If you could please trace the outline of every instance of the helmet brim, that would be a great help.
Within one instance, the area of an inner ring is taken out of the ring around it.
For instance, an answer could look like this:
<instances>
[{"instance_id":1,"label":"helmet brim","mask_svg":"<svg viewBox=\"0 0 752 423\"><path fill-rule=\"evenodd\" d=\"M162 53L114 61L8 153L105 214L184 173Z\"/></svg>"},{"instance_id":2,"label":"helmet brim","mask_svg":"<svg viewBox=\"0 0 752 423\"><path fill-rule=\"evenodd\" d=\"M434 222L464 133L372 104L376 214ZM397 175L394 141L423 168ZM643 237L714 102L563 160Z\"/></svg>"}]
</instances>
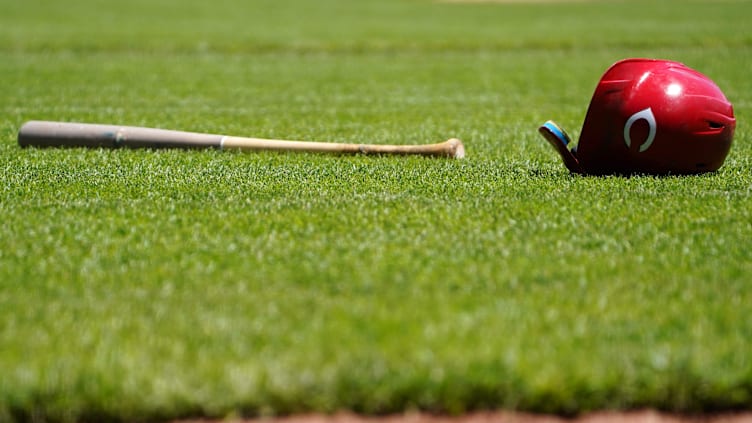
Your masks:
<instances>
[{"instance_id":1,"label":"helmet brim","mask_svg":"<svg viewBox=\"0 0 752 423\"><path fill-rule=\"evenodd\" d=\"M567 133L557 124L550 120L539 127L538 131L559 154L562 158L565 165L569 171L573 173L584 174L583 170L575 154L570 150L568 146L571 142L571 140Z\"/></svg>"}]
</instances>

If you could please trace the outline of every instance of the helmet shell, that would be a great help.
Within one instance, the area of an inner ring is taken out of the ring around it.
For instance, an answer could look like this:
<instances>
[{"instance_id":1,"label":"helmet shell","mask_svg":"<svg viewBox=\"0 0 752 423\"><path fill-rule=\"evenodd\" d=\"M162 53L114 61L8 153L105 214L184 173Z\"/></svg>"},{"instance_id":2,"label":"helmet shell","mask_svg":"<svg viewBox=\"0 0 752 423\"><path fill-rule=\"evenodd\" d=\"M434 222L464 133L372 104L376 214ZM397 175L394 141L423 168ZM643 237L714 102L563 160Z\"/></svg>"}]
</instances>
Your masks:
<instances>
[{"instance_id":1,"label":"helmet shell","mask_svg":"<svg viewBox=\"0 0 752 423\"><path fill-rule=\"evenodd\" d=\"M590 174L635 173L662 174L689 174L715 171L722 165L730 149L736 124L732 105L714 82L704 75L678 62L663 60L641 59L628 59L616 63L608 69L599 82L589 106L576 149L576 155L584 172Z\"/></svg>"}]
</instances>

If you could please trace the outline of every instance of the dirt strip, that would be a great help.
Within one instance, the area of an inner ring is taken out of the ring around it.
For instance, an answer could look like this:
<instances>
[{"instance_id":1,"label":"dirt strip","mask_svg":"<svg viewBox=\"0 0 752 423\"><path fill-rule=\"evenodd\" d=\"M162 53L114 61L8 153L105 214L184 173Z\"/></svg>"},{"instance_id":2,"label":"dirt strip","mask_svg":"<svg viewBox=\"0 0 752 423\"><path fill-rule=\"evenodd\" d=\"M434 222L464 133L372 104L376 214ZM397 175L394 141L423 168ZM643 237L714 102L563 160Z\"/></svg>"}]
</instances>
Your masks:
<instances>
[{"instance_id":1,"label":"dirt strip","mask_svg":"<svg viewBox=\"0 0 752 423\"><path fill-rule=\"evenodd\" d=\"M173 423L752 423L752 412L705 415L678 415L658 412L650 410L627 412L596 412L573 418L545 415L501 411L497 412L481 412L455 416L446 416L417 413L383 416L364 416L348 413L339 413L331 415L309 414L275 418L204 420L194 420L182 421Z\"/></svg>"},{"instance_id":2,"label":"dirt strip","mask_svg":"<svg viewBox=\"0 0 752 423\"><path fill-rule=\"evenodd\" d=\"M437 0L438 2L443 3L486 3L509 4L517 4L534 3L538 4L561 3L577 3L594 2L599 0Z\"/></svg>"}]
</instances>

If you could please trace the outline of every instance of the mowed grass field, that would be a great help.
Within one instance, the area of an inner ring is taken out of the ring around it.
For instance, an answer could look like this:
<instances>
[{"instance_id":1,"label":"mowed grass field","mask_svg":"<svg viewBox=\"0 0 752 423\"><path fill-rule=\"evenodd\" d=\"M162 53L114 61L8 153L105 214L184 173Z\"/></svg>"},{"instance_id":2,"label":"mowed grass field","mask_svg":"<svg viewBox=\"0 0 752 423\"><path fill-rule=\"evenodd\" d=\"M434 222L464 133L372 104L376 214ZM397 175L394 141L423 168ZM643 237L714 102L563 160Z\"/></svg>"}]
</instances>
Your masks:
<instances>
[{"instance_id":1,"label":"mowed grass field","mask_svg":"<svg viewBox=\"0 0 752 423\"><path fill-rule=\"evenodd\" d=\"M481 408L574 414L590 410L644 408L691 412L752 409L752 148L748 123L752 117L752 1L622 1L507 4L440 3L427 0L70 1L0 0L0 422L150 421L186 417L253 416L343 410L377 414L413 410L454 413ZM553 118L577 138L593 89L608 65L628 56L679 60L713 78L735 106L738 123L733 149L719 173L687 177L583 177L570 175L535 129ZM406 144L462 138L467 149L466 160L202 151L20 149L15 138L18 128L29 119L96 122L273 138Z\"/></svg>"}]
</instances>

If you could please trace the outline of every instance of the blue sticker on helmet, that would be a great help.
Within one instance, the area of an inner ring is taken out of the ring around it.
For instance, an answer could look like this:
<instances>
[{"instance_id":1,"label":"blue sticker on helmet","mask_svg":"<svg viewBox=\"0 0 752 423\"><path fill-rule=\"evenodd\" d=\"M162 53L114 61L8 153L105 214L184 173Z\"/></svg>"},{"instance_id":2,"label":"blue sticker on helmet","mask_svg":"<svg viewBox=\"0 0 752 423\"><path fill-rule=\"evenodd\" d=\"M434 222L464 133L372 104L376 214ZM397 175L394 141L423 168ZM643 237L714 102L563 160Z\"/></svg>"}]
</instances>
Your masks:
<instances>
[{"instance_id":1,"label":"blue sticker on helmet","mask_svg":"<svg viewBox=\"0 0 752 423\"><path fill-rule=\"evenodd\" d=\"M566 146L570 143L570 140L566 133L554 123L551 121L547 121L543 126L547 129L553 134Z\"/></svg>"}]
</instances>

